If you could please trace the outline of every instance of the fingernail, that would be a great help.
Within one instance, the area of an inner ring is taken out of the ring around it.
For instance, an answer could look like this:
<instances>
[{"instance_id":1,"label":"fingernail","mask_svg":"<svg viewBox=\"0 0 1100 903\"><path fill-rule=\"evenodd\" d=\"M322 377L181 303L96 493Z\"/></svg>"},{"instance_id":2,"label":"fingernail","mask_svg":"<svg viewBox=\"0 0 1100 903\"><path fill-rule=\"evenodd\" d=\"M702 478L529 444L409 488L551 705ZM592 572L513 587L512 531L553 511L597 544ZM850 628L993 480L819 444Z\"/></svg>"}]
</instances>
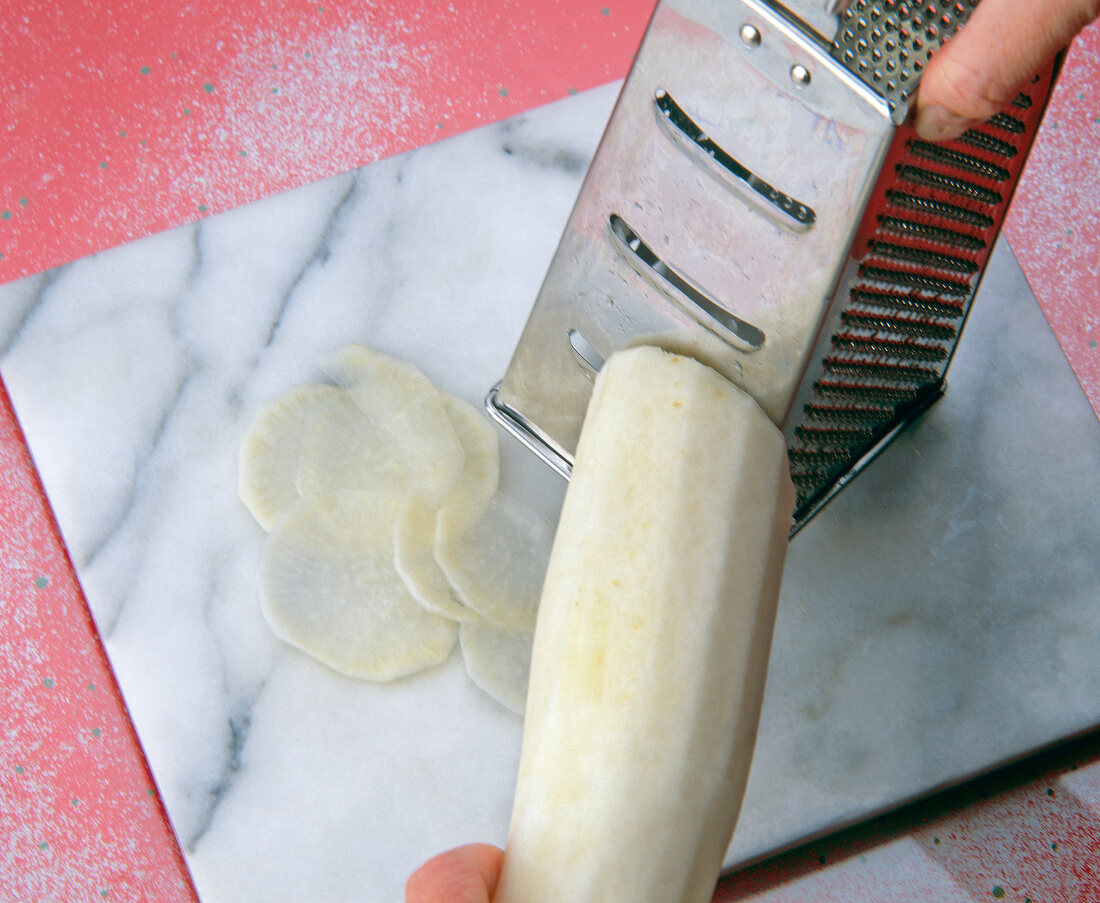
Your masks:
<instances>
[{"instance_id":1,"label":"fingernail","mask_svg":"<svg viewBox=\"0 0 1100 903\"><path fill-rule=\"evenodd\" d=\"M959 114L941 105L935 104L918 109L914 125L916 130L921 137L930 141L940 141L949 140L957 137L974 125L975 121Z\"/></svg>"}]
</instances>

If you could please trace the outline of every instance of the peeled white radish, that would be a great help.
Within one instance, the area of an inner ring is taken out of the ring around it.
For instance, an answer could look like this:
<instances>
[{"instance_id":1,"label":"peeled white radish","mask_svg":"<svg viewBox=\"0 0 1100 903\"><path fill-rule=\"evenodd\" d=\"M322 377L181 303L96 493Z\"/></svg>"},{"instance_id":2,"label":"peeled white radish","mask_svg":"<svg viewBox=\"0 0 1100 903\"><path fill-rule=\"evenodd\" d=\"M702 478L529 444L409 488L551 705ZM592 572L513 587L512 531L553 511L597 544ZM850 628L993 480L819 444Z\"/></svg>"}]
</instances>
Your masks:
<instances>
[{"instance_id":1,"label":"peeled white radish","mask_svg":"<svg viewBox=\"0 0 1100 903\"><path fill-rule=\"evenodd\" d=\"M401 498L390 493L339 492L330 506L310 499L299 500L279 522L268 541L260 571L261 604L264 615L276 634L340 673L358 678L387 682L444 661L456 642L456 622L429 613L411 596L392 565L392 530Z\"/></svg>"},{"instance_id":2,"label":"peeled white radish","mask_svg":"<svg viewBox=\"0 0 1100 903\"><path fill-rule=\"evenodd\" d=\"M533 638L531 631L506 631L481 618L471 618L463 621L459 628L459 640L467 672L473 682L495 700L518 714L524 714Z\"/></svg>"},{"instance_id":3,"label":"peeled white radish","mask_svg":"<svg viewBox=\"0 0 1100 903\"><path fill-rule=\"evenodd\" d=\"M636 348L611 355L599 376L578 446L539 610L515 803L496 903L702 903L709 901L737 818L754 744L794 496L783 437L751 397L702 364L652 348Z\"/></svg>"}]
</instances>

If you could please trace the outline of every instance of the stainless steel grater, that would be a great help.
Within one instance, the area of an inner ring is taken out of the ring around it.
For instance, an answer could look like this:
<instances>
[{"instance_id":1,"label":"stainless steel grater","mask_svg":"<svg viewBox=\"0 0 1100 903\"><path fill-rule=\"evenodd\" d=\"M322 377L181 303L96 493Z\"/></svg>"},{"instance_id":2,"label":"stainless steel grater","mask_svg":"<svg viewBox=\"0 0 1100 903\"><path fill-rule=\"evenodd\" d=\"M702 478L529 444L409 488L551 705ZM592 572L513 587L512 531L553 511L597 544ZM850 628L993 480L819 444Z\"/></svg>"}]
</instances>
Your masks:
<instances>
[{"instance_id":1,"label":"stainless steel grater","mask_svg":"<svg viewBox=\"0 0 1100 903\"><path fill-rule=\"evenodd\" d=\"M909 102L930 54L963 23L978 0L905 2L898 0L795 0L788 7L766 0L659 0L506 374L486 399L490 414L567 477L596 371L612 351L637 344L655 344L699 358L748 391L785 433L799 500L792 531L804 524L880 450L943 393L944 376L1051 88L1055 67L1038 77L1011 108L953 143L923 143L905 123Z\"/></svg>"}]
</instances>

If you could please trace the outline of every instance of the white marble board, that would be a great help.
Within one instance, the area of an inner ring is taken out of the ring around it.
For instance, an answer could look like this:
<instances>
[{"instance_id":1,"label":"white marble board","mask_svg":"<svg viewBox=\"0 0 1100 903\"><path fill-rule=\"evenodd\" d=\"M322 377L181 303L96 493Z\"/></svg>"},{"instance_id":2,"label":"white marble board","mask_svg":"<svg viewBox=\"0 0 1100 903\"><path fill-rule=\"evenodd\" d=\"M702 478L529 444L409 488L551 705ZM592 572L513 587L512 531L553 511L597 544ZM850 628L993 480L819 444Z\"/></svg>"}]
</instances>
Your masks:
<instances>
[{"instance_id":1,"label":"white marble board","mask_svg":"<svg viewBox=\"0 0 1100 903\"><path fill-rule=\"evenodd\" d=\"M263 536L235 497L237 444L255 408L283 389L311 378L319 354L354 340L414 361L443 387L477 403L506 366L615 97L615 84L415 152L110 251L0 288L0 365L197 886L205 903L294 899L300 903L399 899L405 877L421 860L453 844L505 839L522 724L468 682L457 654L442 667L393 685L380 687L339 678L274 638L259 615L254 578ZM734 866L908 800L1100 723L1100 539L1095 511L1100 492L1100 429L1006 244L998 247L953 368L947 396L796 538L789 553L756 761L728 865ZM565 484L506 439L508 478L539 509L553 513Z\"/></svg>"}]
</instances>

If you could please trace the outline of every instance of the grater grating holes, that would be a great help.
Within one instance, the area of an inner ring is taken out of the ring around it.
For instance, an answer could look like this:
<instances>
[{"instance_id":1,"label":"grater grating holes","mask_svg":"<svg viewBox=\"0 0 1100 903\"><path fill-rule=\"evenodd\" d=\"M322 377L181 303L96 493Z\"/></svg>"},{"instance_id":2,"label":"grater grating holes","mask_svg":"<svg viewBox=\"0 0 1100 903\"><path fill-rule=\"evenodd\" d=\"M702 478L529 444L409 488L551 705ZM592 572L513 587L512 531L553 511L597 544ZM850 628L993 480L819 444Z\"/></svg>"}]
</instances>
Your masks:
<instances>
[{"instance_id":1,"label":"grater grating holes","mask_svg":"<svg viewBox=\"0 0 1100 903\"><path fill-rule=\"evenodd\" d=\"M811 442L818 447L826 448L830 446L836 446L843 447L858 443L865 443L874 435L874 427L870 425L839 425L819 426L803 424L796 429L796 435Z\"/></svg>"},{"instance_id":2,"label":"grater grating holes","mask_svg":"<svg viewBox=\"0 0 1100 903\"><path fill-rule=\"evenodd\" d=\"M882 178L879 196L862 258L845 285L847 298L839 313L840 332L830 337L812 393L793 432L788 455L798 495L796 521L802 522L845 482L845 478L868 453L873 453L896 429L927 408L943 391L943 379L1002 216L1010 189L996 190L1015 181L1043 105L1024 92L1011 103L1012 113L1003 112L954 141L935 145L923 142L910 127Z\"/></svg>"},{"instance_id":3,"label":"grater grating holes","mask_svg":"<svg viewBox=\"0 0 1100 903\"><path fill-rule=\"evenodd\" d=\"M903 236L910 236L924 239L937 243L973 251L981 251L987 246L986 242L978 236L957 230L904 218L888 216L879 216L880 228L884 231Z\"/></svg>"},{"instance_id":4,"label":"grater grating holes","mask_svg":"<svg viewBox=\"0 0 1100 903\"><path fill-rule=\"evenodd\" d=\"M898 167L898 176L904 181L926 186L993 206L1001 205L1003 197L997 192L961 178L950 176L918 166L910 164L903 164Z\"/></svg>"},{"instance_id":5,"label":"grater grating holes","mask_svg":"<svg viewBox=\"0 0 1100 903\"><path fill-rule=\"evenodd\" d=\"M957 331L952 325L921 319L912 319L849 309L842 313L841 320L848 328L859 329L881 333L891 333L932 339L938 341L951 341L956 337Z\"/></svg>"},{"instance_id":6,"label":"grater grating holes","mask_svg":"<svg viewBox=\"0 0 1100 903\"><path fill-rule=\"evenodd\" d=\"M913 293L903 294L875 289L867 286L862 286L851 290L851 300L854 304L877 309L910 311L945 318L962 318L964 311L964 305L957 300L932 297Z\"/></svg>"},{"instance_id":7,"label":"grater grating holes","mask_svg":"<svg viewBox=\"0 0 1100 903\"><path fill-rule=\"evenodd\" d=\"M899 287L922 290L941 295L963 298L970 294L970 282L929 276L918 271L900 270L884 267L862 264L859 269L859 274L865 279Z\"/></svg>"},{"instance_id":8,"label":"grater grating holes","mask_svg":"<svg viewBox=\"0 0 1100 903\"><path fill-rule=\"evenodd\" d=\"M978 265L972 260L908 245L903 245L879 240L871 243L872 254L883 258L917 264L923 267L969 275L978 271Z\"/></svg>"},{"instance_id":9,"label":"grater grating holes","mask_svg":"<svg viewBox=\"0 0 1100 903\"><path fill-rule=\"evenodd\" d=\"M982 176L996 182L1006 182L1011 176L1007 169L975 156L937 144L921 140L913 140L909 145L911 151L915 156L947 166Z\"/></svg>"},{"instance_id":10,"label":"grater grating holes","mask_svg":"<svg viewBox=\"0 0 1100 903\"><path fill-rule=\"evenodd\" d=\"M892 189L886 191L885 196L888 203L895 206L974 226L985 231L993 226L994 220L984 213L944 201L937 200L913 194L909 192Z\"/></svg>"},{"instance_id":11,"label":"grater grating holes","mask_svg":"<svg viewBox=\"0 0 1100 903\"><path fill-rule=\"evenodd\" d=\"M1007 159L1015 157L1018 151L1014 145L978 129L969 129L957 140L961 142Z\"/></svg>"},{"instance_id":12,"label":"grater grating holes","mask_svg":"<svg viewBox=\"0 0 1100 903\"><path fill-rule=\"evenodd\" d=\"M988 124L997 128L1015 135L1023 134L1027 127L1021 120L1002 111L998 113L989 120Z\"/></svg>"},{"instance_id":13,"label":"grater grating holes","mask_svg":"<svg viewBox=\"0 0 1100 903\"><path fill-rule=\"evenodd\" d=\"M831 344L837 351L872 357L927 362L940 362L946 359L947 353L943 346L905 340L898 340L857 336L849 333L842 333L831 337Z\"/></svg>"},{"instance_id":14,"label":"grater grating holes","mask_svg":"<svg viewBox=\"0 0 1100 903\"><path fill-rule=\"evenodd\" d=\"M889 404L896 406L912 399L917 392L913 386L891 386L820 380L814 384L814 392L823 398L843 399L856 403L864 402L868 403Z\"/></svg>"},{"instance_id":15,"label":"grater grating holes","mask_svg":"<svg viewBox=\"0 0 1100 903\"><path fill-rule=\"evenodd\" d=\"M935 50L963 24L977 4L977 0L925 0L919 4L898 0L855 0L839 17L838 29L831 44L831 54L885 99L894 115L899 119L919 80L921 72Z\"/></svg>"},{"instance_id":16,"label":"grater grating holes","mask_svg":"<svg viewBox=\"0 0 1100 903\"><path fill-rule=\"evenodd\" d=\"M893 407L881 407L853 405L830 405L818 403L814 403L806 406L805 412L805 419L811 421L823 421L863 428L867 426L880 424L891 419L894 413Z\"/></svg>"},{"instance_id":17,"label":"grater grating holes","mask_svg":"<svg viewBox=\"0 0 1100 903\"><path fill-rule=\"evenodd\" d=\"M866 380L881 380L890 384L916 386L938 379L938 370L929 367L885 361L876 361L858 360L834 356L828 356L824 362L824 373L829 374L844 375Z\"/></svg>"}]
</instances>

